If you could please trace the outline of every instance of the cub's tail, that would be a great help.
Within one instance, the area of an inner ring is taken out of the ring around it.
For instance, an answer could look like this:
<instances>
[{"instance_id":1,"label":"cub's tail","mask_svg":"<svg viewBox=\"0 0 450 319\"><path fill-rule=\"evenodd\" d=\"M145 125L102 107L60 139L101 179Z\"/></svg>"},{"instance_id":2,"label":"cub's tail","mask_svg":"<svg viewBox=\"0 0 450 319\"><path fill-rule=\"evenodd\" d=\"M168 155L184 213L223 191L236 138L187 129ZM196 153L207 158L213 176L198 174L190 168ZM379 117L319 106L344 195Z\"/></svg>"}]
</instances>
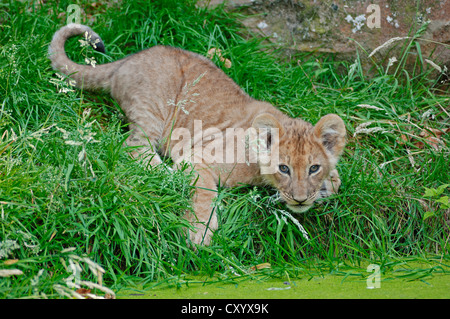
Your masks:
<instances>
[{"instance_id":1,"label":"cub's tail","mask_svg":"<svg viewBox=\"0 0 450 319\"><path fill-rule=\"evenodd\" d=\"M71 37L79 35L84 35L84 40L92 46L96 51L105 52L105 48L100 36L87 26L72 23L65 26L58 30L54 35L49 48L49 57L53 68L69 76L76 81L76 86L80 88L91 89L102 89L109 90L110 86L110 80L114 72L120 64L120 61L98 65L83 65L75 63L67 57L64 47L66 40Z\"/></svg>"}]
</instances>

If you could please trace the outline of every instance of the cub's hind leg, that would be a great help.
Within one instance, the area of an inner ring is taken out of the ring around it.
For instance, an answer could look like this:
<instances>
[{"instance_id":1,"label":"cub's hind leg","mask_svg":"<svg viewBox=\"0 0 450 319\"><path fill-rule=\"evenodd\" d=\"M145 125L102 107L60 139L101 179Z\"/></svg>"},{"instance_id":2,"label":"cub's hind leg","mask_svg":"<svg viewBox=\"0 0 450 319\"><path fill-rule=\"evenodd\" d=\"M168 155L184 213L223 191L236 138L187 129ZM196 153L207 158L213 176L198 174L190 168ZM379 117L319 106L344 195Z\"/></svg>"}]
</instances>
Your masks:
<instances>
[{"instance_id":1,"label":"cub's hind leg","mask_svg":"<svg viewBox=\"0 0 450 319\"><path fill-rule=\"evenodd\" d=\"M142 131L137 125L131 124L130 126L131 132L130 136L126 139L126 145L129 147L134 147L130 154L133 158L141 158L146 165L150 164L152 166L162 164L162 160L157 152L157 132L150 132L151 134L147 134Z\"/></svg>"},{"instance_id":2,"label":"cub's hind leg","mask_svg":"<svg viewBox=\"0 0 450 319\"><path fill-rule=\"evenodd\" d=\"M320 196L321 198L325 198L338 193L339 188L341 184L341 181L337 170L335 169L330 172L330 173L329 177L324 181L320 190Z\"/></svg>"}]
</instances>

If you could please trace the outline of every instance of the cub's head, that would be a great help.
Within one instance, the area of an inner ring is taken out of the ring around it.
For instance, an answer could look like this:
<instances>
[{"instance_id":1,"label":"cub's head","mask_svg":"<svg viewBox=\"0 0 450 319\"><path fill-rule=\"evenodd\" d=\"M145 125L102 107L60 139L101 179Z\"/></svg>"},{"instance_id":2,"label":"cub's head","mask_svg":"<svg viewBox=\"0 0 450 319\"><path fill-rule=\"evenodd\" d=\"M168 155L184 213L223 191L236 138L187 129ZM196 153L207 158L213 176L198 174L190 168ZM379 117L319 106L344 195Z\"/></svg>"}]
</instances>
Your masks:
<instances>
[{"instance_id":1,"label":"cub's head","mask_svg":"<svg viewBox=\"0 0 450 319\"><path fill-rule=\"evenodd\" d=\"M330 176L344 148L346 139L346 130L343 120L335 114L329 114L321 118L315 126L301 120L288 118L279 121L273 115L265 113L256 117L252 125L257 130L266 132L263 138L266 143L267 157L259 157L261 172L267 181L278 190L283 200L293 212L304 212L310 208L316 199L320 197L326 187L331 187ZM327 189L325 193L329 194L333 192Z\"/></svg>"}]
</instances>

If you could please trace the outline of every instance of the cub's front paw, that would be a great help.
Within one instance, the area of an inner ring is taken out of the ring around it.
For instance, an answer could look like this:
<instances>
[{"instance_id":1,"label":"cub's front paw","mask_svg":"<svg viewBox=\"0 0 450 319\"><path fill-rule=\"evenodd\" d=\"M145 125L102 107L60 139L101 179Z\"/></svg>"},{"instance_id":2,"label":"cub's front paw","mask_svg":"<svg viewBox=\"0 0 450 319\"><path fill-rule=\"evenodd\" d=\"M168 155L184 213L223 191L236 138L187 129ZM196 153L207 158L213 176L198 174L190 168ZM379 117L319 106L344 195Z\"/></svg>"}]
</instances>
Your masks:
<instances>
[{"instance_id":1,"label":"cub's front paw","mask_svg":"<svg viewBox=\"0 0 450 319\"><path fill-rule=\"evenodd\" d=\"M341 184L341 181L337 170L335 169L330 172L330 173L329 177L324 181L320 190L320 196L321 198L325 198L337 193Z\"/></svg>"},{"instance_id":2,"label":"cub's front paw","mask_svg":"<svg viewBox=\"0 0 450 319\"><path fill-rule=\"evenodd\" d=\"M194 223L194 228L189 230L189 235L190 239L193 244L200 245L209 246L212 238L213 233L212 233L210 229L205 226L204 224L198 223Z\"/></svg>"}]
</instances>

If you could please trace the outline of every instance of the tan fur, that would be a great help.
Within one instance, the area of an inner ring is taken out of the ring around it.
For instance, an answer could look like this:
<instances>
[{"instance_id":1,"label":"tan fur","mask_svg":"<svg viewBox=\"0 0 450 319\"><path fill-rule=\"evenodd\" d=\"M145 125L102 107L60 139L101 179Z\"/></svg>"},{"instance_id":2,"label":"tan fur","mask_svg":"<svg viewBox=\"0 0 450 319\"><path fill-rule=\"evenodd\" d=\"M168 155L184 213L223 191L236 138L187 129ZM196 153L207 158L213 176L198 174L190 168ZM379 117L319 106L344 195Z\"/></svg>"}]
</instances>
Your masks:
<instances>
[{"instance_id":1,"label":"tan fur","mask_svg":"<svg viewBox=\"0 0 450 319\"><path fill-rule=\"evenodd\" d=\"M90 28L72 23L56 32L49 48L49 55L53 67L75 79L79 88L107 90L119 103L131 124L132 133L127 140L128 145L143 146L136 155L149 155L151 166L162 163L160 155L170 155L176 163L195 158L195 145L201 145L204 151L214 143L210 141L214 133L196 136L194 120L201 120L203 132L210 130L225 134L227 128L255 129L274 128L279 129L279 144L274 141L270 148L278 147L279 156L269 164L275 171L271 174L261 174L262 166L258 163L244 163L237 158L235 163L209 163L203 160L194 167L199 176L193 201L194 213L185 214L196 229L190 232L190 240L196 244L209 244L214 230L218 227L217 217L213 212L212 201L216 195L218 183L231 187L239 184L270 185L276 188L289 208L296 212L306 211L317 198L328 196L338 191L340 181L335 166L344 148L346 132L343 121L335 114L326 115L314 126L300 119L290 118L268 103L255 100L246 94L227 76L208 59L198 54L171 47L156 46L115 62L96 66L80 65L69 60L64 51L64 44L68 37L88 32L92 39L101 39ZM192 140L176 140L172 134L179 128L185 128L192 135ZM176 141L178 146L187 145L193 150L191 154L173 152ZM287 165L291 175L282 174L278 168L280 164ZM320 165L320 169L313 174L309 174L311 165Z\"/></svg>"}]
</instances>

